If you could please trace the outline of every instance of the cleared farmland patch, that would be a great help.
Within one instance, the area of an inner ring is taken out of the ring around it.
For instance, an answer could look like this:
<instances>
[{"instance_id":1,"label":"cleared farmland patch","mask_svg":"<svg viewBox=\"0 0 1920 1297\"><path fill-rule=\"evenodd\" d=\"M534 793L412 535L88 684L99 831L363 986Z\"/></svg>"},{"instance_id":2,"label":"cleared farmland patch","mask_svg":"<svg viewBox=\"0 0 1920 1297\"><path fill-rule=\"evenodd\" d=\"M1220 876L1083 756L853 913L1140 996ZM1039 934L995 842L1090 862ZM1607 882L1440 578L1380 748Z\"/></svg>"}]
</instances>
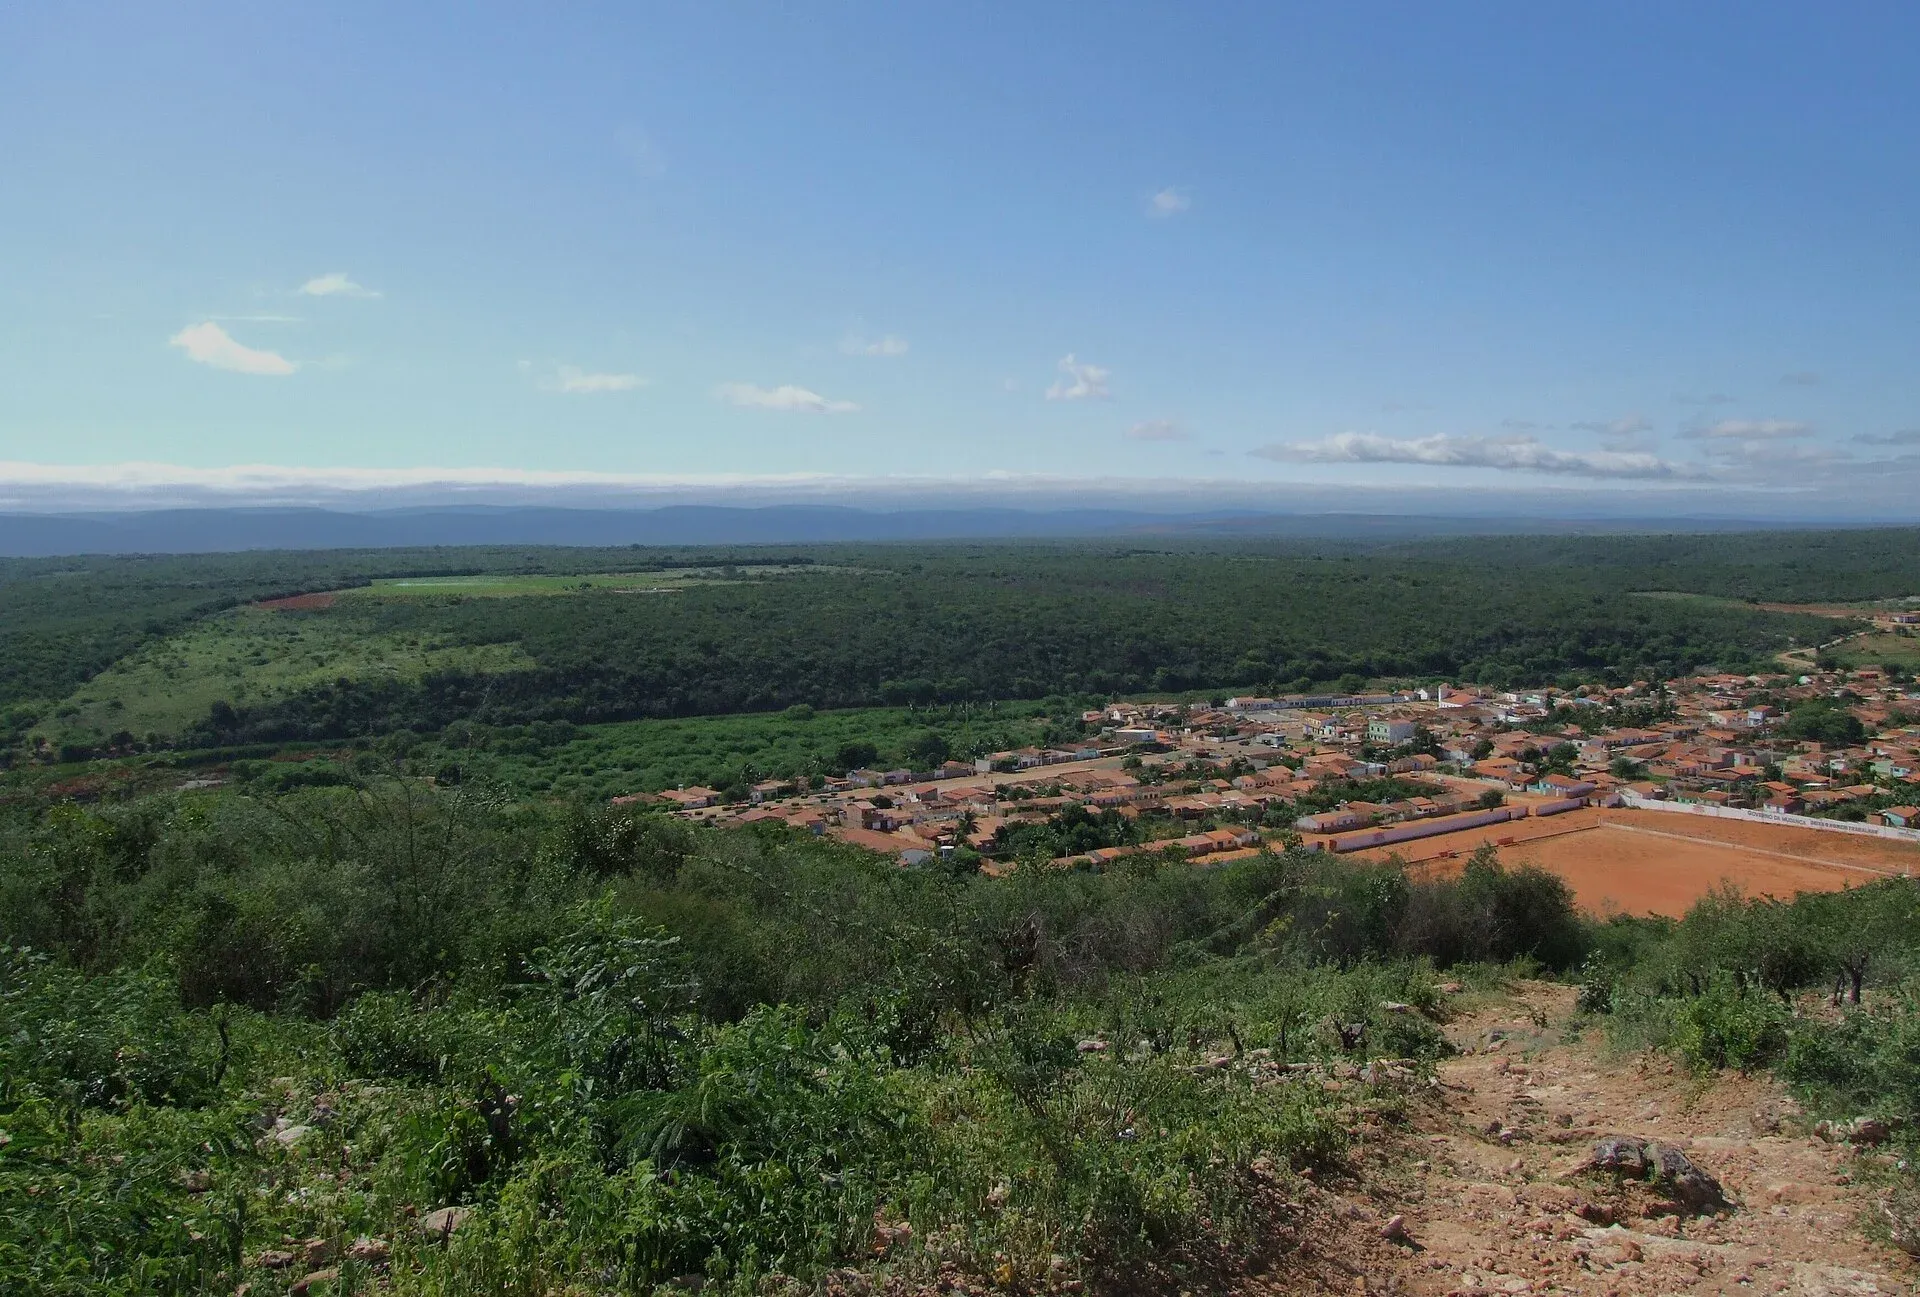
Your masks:
<instances>
[{"instance_id":1,"label":"cleared farmland patch","mask_svg":"<svg viewBox=\"0 0 1920 1297\"><path fill-rule=\"evenodd\" d=\"M1877 666L1900 669L1910 672L1920 670L1920 634L1883 632L1859 636L1834 651L1834 656L1847 667Z\"/></svg>"},{"instance_id":2,"label":"cleared farmland patch","mask_svg":"<svg viewBox=\"0 0 1920 1297\"><path fill-rule=\"evenodd\" d=\"M433 671L502 672L533 666L533 659L513 644L462 645L430 632L381 632L336 606L326 609L278 611L260 606L238 608L206 618L185 631L144 646L78 688L57 707L47 727L63 739L99 741L120 732L176 737L207 716L216 700L242 706L289 695L308 687L341 679L387 678L413 680Z\"/></svg>"}]
</instances>

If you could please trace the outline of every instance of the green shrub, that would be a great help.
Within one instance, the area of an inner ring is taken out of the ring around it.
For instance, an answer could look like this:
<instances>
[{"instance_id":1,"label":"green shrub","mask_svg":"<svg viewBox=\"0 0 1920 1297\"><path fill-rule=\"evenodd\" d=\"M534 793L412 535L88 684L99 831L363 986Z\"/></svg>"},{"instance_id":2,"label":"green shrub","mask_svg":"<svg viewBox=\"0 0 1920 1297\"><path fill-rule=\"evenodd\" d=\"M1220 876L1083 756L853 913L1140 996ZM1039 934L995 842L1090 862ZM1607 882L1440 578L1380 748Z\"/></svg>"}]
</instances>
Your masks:
<instances>
[{"instance_id":1,"label":"green shrub","mask_svg":"<svg viewBox=\"0 0 1920 1297\"><path fill-rule=\"evenodd\" d=\"M211 1094L223 1059L217 1038L182 1015L167 979L139 969L88 978L37 952L0 946L0 1100L17 1101L30 1094L64 1105L121 1110L136 1104L195 1105Z\"/></svg>"},{"instance_id":2,"label":"green shrub","mask_svg":"<svg viewBox=\"0 0 1920 1297\"><path fill-rule=\"evenodd\" d=\"M418 1003L413 996L395 992L369 992L356 998L330 1025L330 1039L343 1067L354 1077L436 1082L476 1076L501 1049L504 1020L495 1008L471 1003Z\"/></svg>"},{"instance_id":3,"label":"green shrub","mask_svg":"<svg viewBox=\"0 0 1920 1297\"><path fill-rule=\"evenodd\" d=\"M1603 955L1595 951L1581 964L1575 1006L1580 1013L1604 1014L1613 1012L1618 986L1617 974Z\"/></svg>"},{"instance_id":4,"label":"green shrub","mask_svg":"<svg viewBox=\"0 0 1920 1297\"><path fill-rule=\"evenodd\" d=\"M1681 1001L1675 1010L1672 1040L1674 1048L1697 1070L1736 1069L1745 1074L1778 1058L1787 1044L1787 1011L1774 999L1764 995L1739 991L1730 977L1716 977L1701 995Z\"/></svg>"},{"instance_id":5,"label":"green shrub","mask_svg":"<svg viewBox=\"0 0 1920 1297\"><path fill-rule=\"evenodd\" d=\"M1920 1007L1913 986L1899 988L1880 1005L1845 1012L1837 1020L1797 1022L1780 1069L1783 1076L1801 1090L1814 1106L1841 1117L1868 1113L1912 1125L1920 1122Z\"/></svg>"}]
</instances>

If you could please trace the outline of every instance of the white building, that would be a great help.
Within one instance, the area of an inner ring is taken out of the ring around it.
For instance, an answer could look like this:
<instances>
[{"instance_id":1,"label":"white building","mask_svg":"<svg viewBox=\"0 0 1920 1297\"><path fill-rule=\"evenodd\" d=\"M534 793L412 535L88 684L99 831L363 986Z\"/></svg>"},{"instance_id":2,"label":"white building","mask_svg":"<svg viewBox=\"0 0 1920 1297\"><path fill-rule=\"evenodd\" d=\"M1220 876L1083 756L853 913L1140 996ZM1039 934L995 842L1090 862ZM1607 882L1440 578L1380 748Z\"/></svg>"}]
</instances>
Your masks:
<instances>
[{"instance_id":1,"label":"white building","mask_svg":"<svg viewBox=\"0 0 1920 1297\"><path fill-rule=\"evenodd\" d=\"M1396 746L1410 741L1415 737L1416 725L1411 721L1382 718L1373 718L1368 721L1368 737L1371 742L1388 744Z\"/></svg>"}]
</instances>

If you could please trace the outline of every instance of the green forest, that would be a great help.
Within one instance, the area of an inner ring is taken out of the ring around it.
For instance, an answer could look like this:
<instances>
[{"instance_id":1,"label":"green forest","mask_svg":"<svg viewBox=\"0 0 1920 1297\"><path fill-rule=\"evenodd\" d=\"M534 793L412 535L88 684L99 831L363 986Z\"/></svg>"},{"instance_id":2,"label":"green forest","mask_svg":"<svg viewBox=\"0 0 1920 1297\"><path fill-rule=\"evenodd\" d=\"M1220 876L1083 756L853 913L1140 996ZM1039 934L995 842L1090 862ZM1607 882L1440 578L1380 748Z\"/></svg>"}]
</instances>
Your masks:
<instances>
[{"instance_id":1,"label":"green forest","mask_svg":"<svg viewBox=\"0 0 1920 1297\"><path fill-rule=\"evenodd\" d=\"M1755 669L1785 648L1831 637L1834 621L1755 608L1754 601L1893 598L1920 589L1920 545L1911 531L1687 537L1498 538L1371 546L1355 542L853 546L725 551L486 549L11 561L0 565L0 722L15 741L72 751L326 740L401 730L436 732L457 721L496 726L756 713L1207 690L1302 691L1342 681L1463 680L1499 686L1664 677L1704 668ZM279 595L340 591L329 606L268 611L246 606Z\"/></svg>"}]
</instances>

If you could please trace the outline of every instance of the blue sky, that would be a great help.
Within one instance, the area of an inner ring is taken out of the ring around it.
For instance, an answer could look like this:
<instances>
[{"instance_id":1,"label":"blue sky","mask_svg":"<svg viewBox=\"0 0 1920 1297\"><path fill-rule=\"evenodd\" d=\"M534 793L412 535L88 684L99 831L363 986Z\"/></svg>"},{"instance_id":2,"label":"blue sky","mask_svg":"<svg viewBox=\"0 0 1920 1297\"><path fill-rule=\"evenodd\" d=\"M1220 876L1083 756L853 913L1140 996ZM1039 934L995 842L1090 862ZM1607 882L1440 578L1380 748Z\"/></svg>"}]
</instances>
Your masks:
<instances>
[{"instance_id":1,"label":"blue sky","mask_svg":"<svg viewBox=\"0 0 1920 1297\"><path fill-rule=\"evenodd\" d=\"M233 465L277 466L284 491L423 480L627 483L910 480L975 492L1014 480L1166 491L1226 482L1252 501L1404 487L1754 500L1756 509L1914 513L1920 484L1920 95L1920 10L1910 5L1213 5L47 5L0 10L0 481L17 505L63 482L233 484Z\"/></svg>"}]
</instances>

